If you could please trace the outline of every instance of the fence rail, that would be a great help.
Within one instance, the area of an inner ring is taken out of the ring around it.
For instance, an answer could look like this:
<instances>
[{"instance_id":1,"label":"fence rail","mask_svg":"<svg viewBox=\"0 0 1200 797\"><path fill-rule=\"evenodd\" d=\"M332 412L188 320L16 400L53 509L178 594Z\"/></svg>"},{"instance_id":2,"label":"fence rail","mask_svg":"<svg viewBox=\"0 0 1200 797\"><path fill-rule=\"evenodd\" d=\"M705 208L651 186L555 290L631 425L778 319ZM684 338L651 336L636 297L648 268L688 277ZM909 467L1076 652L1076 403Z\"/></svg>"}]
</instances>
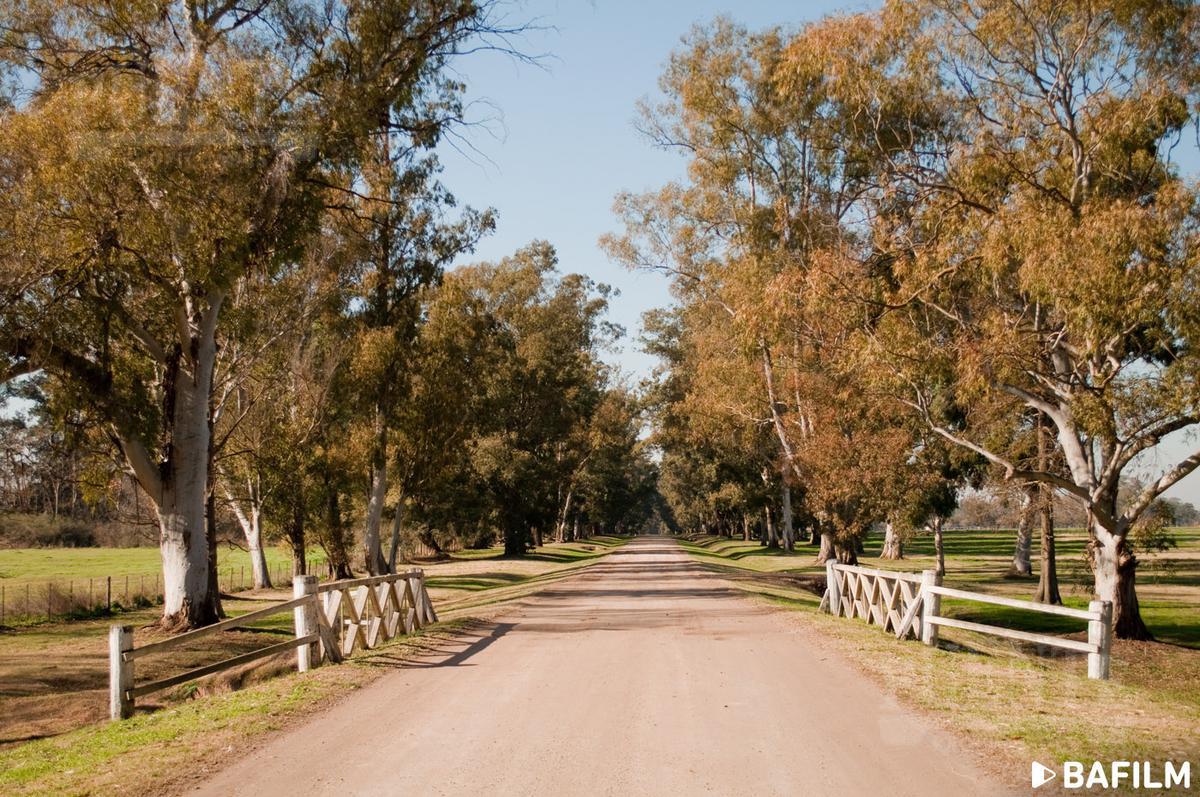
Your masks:
<instances>
[{"instance_id":1,"label":"fence rail","mask_svg":"<svg viewBox=\"0 0 1200 797\"><path fill-rule=\"evenodd\" d=\"M827 588L820 607L838 616L864 619L870 624L880 625L885 631L896 631L911 614L922 584L923 575L893 571L887 571L842 564L830 561L827 565ZM902 637L910 631L917 637L920 633L920 620L910 623L898 637Z\"/></svg>"},{"instance_id":2,"label":"fence rail","mask_svg":"<svg viewBox=\"0 0 1200 797\"><path fill-rule=\"evenodd\" d=\"M850 618L859 617L902 639L910 634L930 646L937 646L937 627L955 628L1088 654L1088 678L1109 679L1110 673L1112 605L1105 601L1091 601L1087 610L1021 600L945 587L936 571L928 570L918 573L877 570L832 562L827 562L827 585L819 610ZM1088 642L951 618L941 614L941 597L1001 606L1045 614L1069 617L1087 622Z\"/></svg>"},{"instance_id":3,"label":"fence rail","mask_svg":"<svg viewBox=\"0 0 1200 797\"><path fill-rule=\"evenodd\" d=\"M293 598L228 620L135 648L132 626L113 625L109 630L110 714L114 720L132 716L136 698L279 653L297 650L297 671L304 672L324 661L340 662L358 649L369 649L400 634L406 634L438 620L426 588L423 570L411 570L395 574L319 584L316 576L296 576L293 580ZM289 611L293 613L296 638L140 685L135 685L135 660L178 648L190 642Z\"/></svg>"}]
</instances>

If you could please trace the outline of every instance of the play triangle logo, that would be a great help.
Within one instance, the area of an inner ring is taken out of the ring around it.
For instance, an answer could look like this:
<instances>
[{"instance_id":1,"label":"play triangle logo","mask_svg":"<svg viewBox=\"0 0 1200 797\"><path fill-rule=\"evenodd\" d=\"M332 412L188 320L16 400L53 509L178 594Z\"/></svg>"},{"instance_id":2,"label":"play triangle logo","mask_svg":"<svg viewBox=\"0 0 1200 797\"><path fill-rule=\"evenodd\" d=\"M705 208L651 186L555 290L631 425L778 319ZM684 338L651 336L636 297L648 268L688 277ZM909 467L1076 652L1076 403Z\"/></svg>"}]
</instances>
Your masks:
<instances>
[{"instance_id":1,"label":"play triangle logo","mask_svg":"<svg viewBox=\"0 0 1200 797\"><path fill-rule=\"evenodd\" d=\"M1031 779L1033 788L1038 788L1056 777L1058 773L1053 769L1047 767L1034 760L1031 765Z\"/></svg>"}]
</instances>

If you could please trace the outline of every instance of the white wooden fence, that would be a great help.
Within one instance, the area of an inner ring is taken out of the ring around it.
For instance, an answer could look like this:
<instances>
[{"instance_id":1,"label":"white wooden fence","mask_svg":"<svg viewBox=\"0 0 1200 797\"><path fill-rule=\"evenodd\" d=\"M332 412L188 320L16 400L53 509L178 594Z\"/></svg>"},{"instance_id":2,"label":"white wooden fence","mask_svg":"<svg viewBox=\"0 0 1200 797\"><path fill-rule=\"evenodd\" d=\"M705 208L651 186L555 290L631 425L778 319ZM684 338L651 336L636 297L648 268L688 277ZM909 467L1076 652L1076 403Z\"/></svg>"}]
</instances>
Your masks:
<instances>
[{"instance_id":1,"label":"white wooden fence","mask_svg":"<svg viewBox=\"0 0 1200 797\"><path fill-rule=\"evenodd\" d=\"M936 571L928 570L918 574L870 569L829 561L827 565L827 586L819 608L838 616L862 618L901 639L910 634L930 646L936 646L938 626L955 628L1088 654L1088 678L1109 679L1110 672L1112 604L1105 601L1091 601L1087 610L1014 599L944 587ZM1087 622L1088 642L966 621L940 615L942 596L1072 618Z\"/></svg>"},{"instance_id":2,"label":"white wooden fence","mask_svg":"<svg viewBox=\"0 0 1200 797\"><path fill-rule=\"evenodd\" d=\"M136 698L262 658L295 649L297 653L297 671L304 672L323 661L340 662L356 650L373 648L380 643L438 620L426 588L423 570L411 570L394 574L319 584L316 576L296 576L293 581L293 599L137 648L133 646L133 626L112 625L109 636L110 684L110 714L113 720L132 716ZM293 612L295 635L293 639L150 682L135 686L135 660L176 648L195 640L288 611Z\"/></svg>"},{"instance_id":3,"label":"white wooden fence","mask_svg":"<svg viewBox=\"0 0 1200 797\"><path fill-rule=\"evenodd\" d=\"M868 623L881 626L885 631L897 631L902 623L912 612L922 585L922 574L880 570L831 562L827 562L827 588L821 604L821 609L846 618L864 618ZM897 637L902 637L911 631L917 637L920 633L920 621L916 620Z\"/></svg>"}]
</instances>

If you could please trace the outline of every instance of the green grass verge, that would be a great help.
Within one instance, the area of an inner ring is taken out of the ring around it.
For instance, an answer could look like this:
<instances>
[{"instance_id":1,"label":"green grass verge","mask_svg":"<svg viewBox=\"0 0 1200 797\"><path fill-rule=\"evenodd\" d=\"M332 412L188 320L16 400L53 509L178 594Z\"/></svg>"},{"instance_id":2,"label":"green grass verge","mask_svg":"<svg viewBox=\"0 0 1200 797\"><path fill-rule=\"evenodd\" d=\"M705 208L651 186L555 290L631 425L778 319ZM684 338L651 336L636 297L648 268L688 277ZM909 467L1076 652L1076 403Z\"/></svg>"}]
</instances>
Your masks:
<instances>
[{"instance_id":1,"label":"green grass verge","mask_svg":"<svg viewBox=\"0 0 1200 797\"><path fill-rule=\"evenodd\" d=\"M126 721L93 725L0 751L0 793L14 797L30 795L76 795L112 793L153 794L178 790L208 769L214 769L233 752L294 720L328 706L329 701L367 684L384 674L398 658L414 655L454 638L472 619L462 618L434 625L356 657L343 666L326 666L304 675L291 674L256 683L238 691L213 694L159 711L138 715Z\"/></svg>"}]
</instances>

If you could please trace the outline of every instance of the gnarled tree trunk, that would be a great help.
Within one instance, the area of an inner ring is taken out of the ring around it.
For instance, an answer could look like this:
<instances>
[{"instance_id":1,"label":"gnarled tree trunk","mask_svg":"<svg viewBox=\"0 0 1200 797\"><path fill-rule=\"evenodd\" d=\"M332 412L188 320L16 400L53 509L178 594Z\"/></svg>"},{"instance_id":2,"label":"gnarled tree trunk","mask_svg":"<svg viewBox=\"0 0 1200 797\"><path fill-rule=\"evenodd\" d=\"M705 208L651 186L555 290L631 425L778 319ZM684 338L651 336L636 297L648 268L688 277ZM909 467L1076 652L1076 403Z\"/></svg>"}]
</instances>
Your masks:
<instances>
[{"instance_id":1,"label":"gnarled tree trunk","mask_svg":"<svg viewBox=\"0 0 1200 797\"><path fill-rule=\"evenodd\" d=\"M1154 639L1141 618L1135 585L1137 558L1128 548L1124 538L1103 527L1099 522L1093 519L1092 524L1093 531L1088 550L1095 580L1095 590L1098 598L1113 603L1113 629L1117 637L1124 639L1149 640Z\"/></svg>"},{"instance_id":2,"label":"gnarled tree trunk","mask_svg":"<svg viewBox=\"0 0 1200 797\"><path fill-rule=\"evenodd\" d=\"M834 542L834 546L837 561L842 564L847 564L854 565L858 564L857 551L855 544L845 545Z\"/></svg>"},{"instance_id":3,"label":"gnarled tree trunk","mask_svg":"<svg viewBox=\"0 0 1200 797\"><path fill-rule=\"evenodd\" d=\"M885 521L885 536L880 555L882 559L896 560L903 559L903 543L894 525L891 521Z\"/></svg>"},{"instance_id":4,"label":"gnarled tree trunk","mask_svg":"<svg viewBox=\"0 0 1200 797\"><path fill-rule=\"evenodd\" d=\"M823 564L836 557L835 541L833 533L827 528L822 527L820 530L820 545L816 560L818 564Z\"/></svg>"}]
</instances>

